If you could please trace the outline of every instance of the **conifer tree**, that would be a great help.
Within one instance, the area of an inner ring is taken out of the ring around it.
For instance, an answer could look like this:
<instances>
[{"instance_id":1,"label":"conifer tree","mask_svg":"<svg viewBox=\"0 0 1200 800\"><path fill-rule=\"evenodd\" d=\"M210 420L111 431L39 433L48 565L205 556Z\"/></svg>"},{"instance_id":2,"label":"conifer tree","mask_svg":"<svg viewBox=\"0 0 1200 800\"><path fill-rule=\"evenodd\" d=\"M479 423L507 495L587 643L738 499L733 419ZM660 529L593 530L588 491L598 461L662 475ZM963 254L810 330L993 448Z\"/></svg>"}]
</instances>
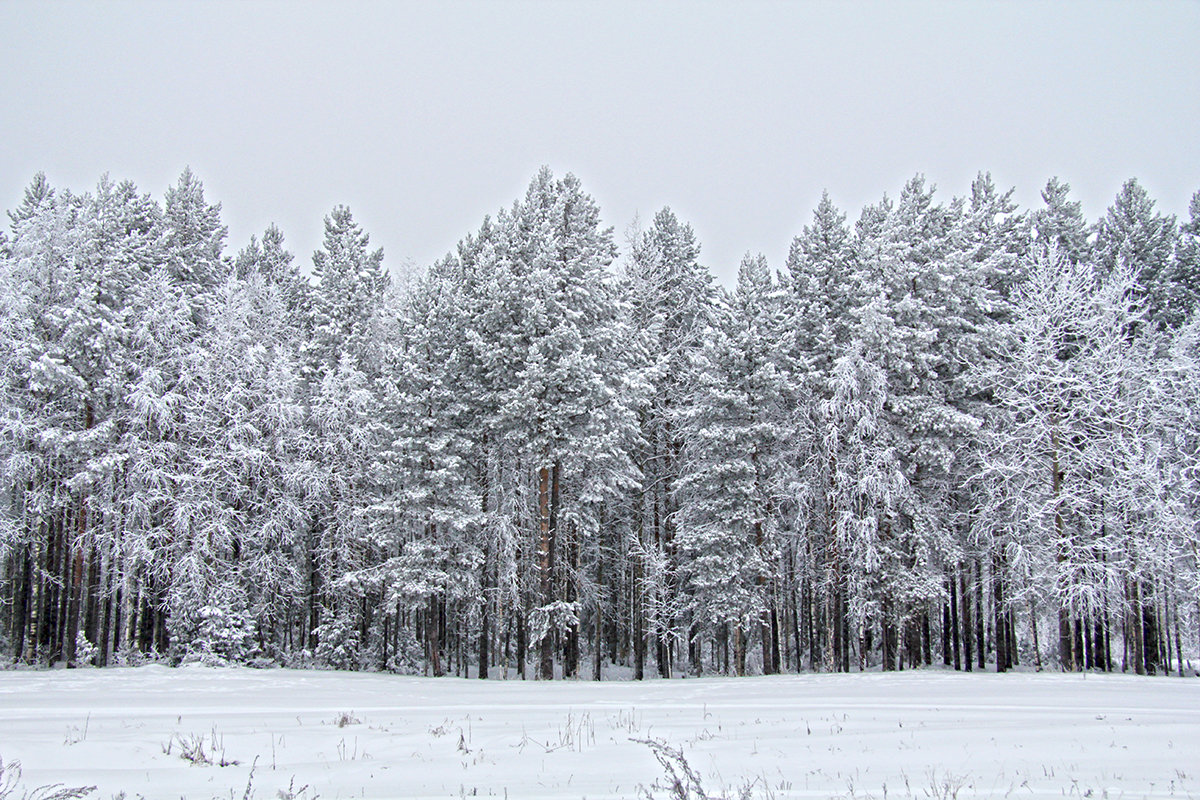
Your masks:
<instances>
[{"instance_id":1,"label":"conifer tree","mask_svg":"<svg viewBox=\"0 0 1200 800\"><path fill-rule=\"evenodd\" d=\"M227 228L220 221L221 204L209 204L205 198L202 182L187 167L174 185L166 193L161 226L165 265L171 278L185 291L194 307L194 313L202 313L202 295L223 281L231 266L222 258Z\"/></svg>"},{"instance_id":2,"label":"conifer tree","mask_svg":"<svg viewBox=\"0 0 1200 800\"><path fill-rule=\"evenodd\" d=\"M1185 288L1175 286L1171 267L1176 236L1175 218L1155 212L1155 203L1136 179L1130 179L1125 183L1104 217L1096 224L1095 264L1101 275L1111 274L1124 266L1134 271L1135 279L1135 300L1147 303L1149 322L1157 327L1179 327L1186 313L1182 307L1186 302L1179 294Z\"/></svg>"},{"instance_id":3,"label":"conifer tree","mask_svg":"<svg viewBox=\"0 0 1200 800\"><path fill-rule=\"evenodd\" d=\"M648 645L652 645L660 676L670 676L673 644L665 633L673 626L678 587L675 573L679 565L674 541L678 502L676 493L683 439L679 431L681 415L688 414L696 371L693 360L703 350L714 326L714 293L708 271L698 263L700 247L690 226L681 222L668 207L657 212L651 227L635 242L626 270L626 289L632 303L632 322L641 335L640 381L646 386L646 400L639 410L642 447L636 458L642 477L637 518L639 532L633 550L638 555L633 615L635 674L640 680L644 673Z\"/></svg>"},{"instance_id":4,"label":"conifer tree","mask_svg":"<svg viewBox=\"0 0 1200 800\"><path fill-rule=\"evenodd\" d=\"M1062 256L1073 262L1078 262L1087 258L1090 252L1089 233L1080 202L1069 200L1070 185L1056 177L1051 177L1040 194L1045 206L1032 212L1031 222L1035 235L1035 243L1043 249L1054 249Z\"/></svg>"},{"instance_id":5,"label":"conifer tree","mask_svg":"<svg viewBox=\"0 0 1200 800\"><path fill-rule=\"evenodd\" d=\"M337 369L343 354L350 354L361 368L365 368L370 345L372 320L380 306L388 281L383 265L383 249L369 250L370 237L354 219L348 207L339 205L325 218L323 248L313 253L313 274L316 281L312 295L313 341L309 351L310 369L320 376Z\"/></svg>"},{"instance_id":6,"label":"conifer tree","mask_svg":"<svg viewBox=\"0 0 1200 800\"><path fill-rule=\"evenodd\" d=\"M741 264L737 289L730 298L722 323L699 356L703 365L694 400L682 414L683 461L675 499L679 509L680 570L688 586L691 611L705 624L731 627L737 673L745 674L748 637L757 632L762 649L763 672L779 672L778 565L781 557L777 498L782 494L787 423L779 357L783 326L783 294L774 281L763 256L747 256Z\"/></svg>"}]
</instances>

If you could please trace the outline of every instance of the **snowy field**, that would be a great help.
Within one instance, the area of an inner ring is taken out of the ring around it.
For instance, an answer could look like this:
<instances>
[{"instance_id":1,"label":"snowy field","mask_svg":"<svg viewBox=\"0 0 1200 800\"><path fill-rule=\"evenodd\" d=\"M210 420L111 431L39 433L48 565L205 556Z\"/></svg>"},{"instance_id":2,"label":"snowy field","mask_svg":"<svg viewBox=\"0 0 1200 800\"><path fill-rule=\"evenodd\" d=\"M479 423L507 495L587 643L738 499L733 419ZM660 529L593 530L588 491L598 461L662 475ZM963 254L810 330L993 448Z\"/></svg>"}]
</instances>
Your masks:
<instances>
[{"instance_id":1,"label":"snowy field","mask_svg":"<svg viewBox=\"0 0 1200 800\"><path fill-rule=\"evenodd\" d=\"M324 798L623 798L671 796L651 746L634 740L660 741L681 750L710 797L732 796L751 783L754 797L1127 797L1200 797L1200 680L1052 674L966 675L938 671L635 682L490 682L327 672L151 666L133 669L0 672L0 759L22 761L23 777L12 798L46 784L97 785L96 798Z\"/></svg>"}]
</instances>

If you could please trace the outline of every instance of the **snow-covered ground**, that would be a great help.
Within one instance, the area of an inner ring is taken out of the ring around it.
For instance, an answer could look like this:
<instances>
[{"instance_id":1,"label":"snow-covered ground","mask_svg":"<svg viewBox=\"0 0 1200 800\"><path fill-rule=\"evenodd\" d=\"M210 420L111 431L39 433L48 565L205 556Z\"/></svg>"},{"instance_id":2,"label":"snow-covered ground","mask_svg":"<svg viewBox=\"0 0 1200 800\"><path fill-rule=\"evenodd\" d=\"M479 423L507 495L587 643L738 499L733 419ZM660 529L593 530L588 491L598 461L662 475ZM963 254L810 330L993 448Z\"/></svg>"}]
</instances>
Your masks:
<instances>
[{"instance_id":1,"label":"snow-covered ground","mask_svg":"<svg viewBox=\"0 0 1200 800\"><path fill-rule=\"evenodd\" d=\"M1200 680L1052 674L967 675L936 671L606 683L486 681L310 671L147 667L131 669L0 672L0 759L22 761L25 791L45 784L98 785L94 797L199 798L374 797L633 798L663 782L663 771L646 739L680 748L711 796L733 795L750 781L756 797L1200 797ZM185 751L214 764L194 763L180 756Z\"/></svg>"}]
</instances>

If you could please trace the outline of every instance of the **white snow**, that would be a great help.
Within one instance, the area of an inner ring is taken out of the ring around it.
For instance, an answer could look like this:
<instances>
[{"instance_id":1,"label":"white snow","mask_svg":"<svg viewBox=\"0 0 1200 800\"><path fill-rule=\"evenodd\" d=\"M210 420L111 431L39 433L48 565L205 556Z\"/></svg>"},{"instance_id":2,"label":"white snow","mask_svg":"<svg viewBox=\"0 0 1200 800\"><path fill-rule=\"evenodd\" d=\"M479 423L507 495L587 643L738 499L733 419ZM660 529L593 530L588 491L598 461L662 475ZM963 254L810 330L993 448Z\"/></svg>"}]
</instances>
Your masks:
<instances>
[{"instance_id":1,"label":"white snow","mask_svg":"<svg viewBox=\"0 0 1200 800\"><path fill-rule=\"evenodd\" d=\"M44 784L98 785L97 797L160 798L285 797L289 787L298 798L395 798L481 796L520 798L634 798L664 777L649 747L631 739L655 739L682 750L712 796L736 795L736 788L756 780L755 797L1200 797L1200 680L1113 675L965 674L936 671L592 683L432 679L338 672L150 667L95 670L0 672L0 759L22 761L25 791ZM203 737L206 755L239 763L229 766L194 765L180 757L181 746ZM246 780L256 762L249 794Z\"/></svg>"}]
</instances>

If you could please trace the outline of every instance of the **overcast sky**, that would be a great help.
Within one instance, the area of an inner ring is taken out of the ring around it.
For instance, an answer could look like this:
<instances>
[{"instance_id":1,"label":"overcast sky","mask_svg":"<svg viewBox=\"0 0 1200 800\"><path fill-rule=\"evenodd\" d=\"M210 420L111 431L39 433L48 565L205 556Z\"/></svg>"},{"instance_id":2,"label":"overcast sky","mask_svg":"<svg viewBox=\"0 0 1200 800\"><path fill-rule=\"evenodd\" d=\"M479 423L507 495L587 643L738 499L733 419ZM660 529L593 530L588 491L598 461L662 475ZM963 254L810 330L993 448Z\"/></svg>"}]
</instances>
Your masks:
<instances>
[{"instance_id":1,"label":"overcast sky","mask_svg":"<svg viewBox=\"0 0 1200 800\"><path fill-rule=\"evenodd\" d=\"M323 217L336 202L348 204L393 267L405 260L427 265L522 191L541 164L578 175L620 238L632 219L669 205L697 230L706 263L727 282L745 251L763 252L777 268L825 189L850 216L920 171L936 184L943 199L966 192L976 171L986 170L1028 206L1051 174L1067 179L1091 220L1104 211L1126 177L1138 176L1164 211L1183 215L1200 179L1200 2L809 3L182 3L0 2L0 202L12 209L34 173L42 169L53 184L84 192L106 171L160 197L187 164L202 178L210 201L221 201L231 255L273 220L306 266L320 241Z\"/></svg>"}]
</instances>

